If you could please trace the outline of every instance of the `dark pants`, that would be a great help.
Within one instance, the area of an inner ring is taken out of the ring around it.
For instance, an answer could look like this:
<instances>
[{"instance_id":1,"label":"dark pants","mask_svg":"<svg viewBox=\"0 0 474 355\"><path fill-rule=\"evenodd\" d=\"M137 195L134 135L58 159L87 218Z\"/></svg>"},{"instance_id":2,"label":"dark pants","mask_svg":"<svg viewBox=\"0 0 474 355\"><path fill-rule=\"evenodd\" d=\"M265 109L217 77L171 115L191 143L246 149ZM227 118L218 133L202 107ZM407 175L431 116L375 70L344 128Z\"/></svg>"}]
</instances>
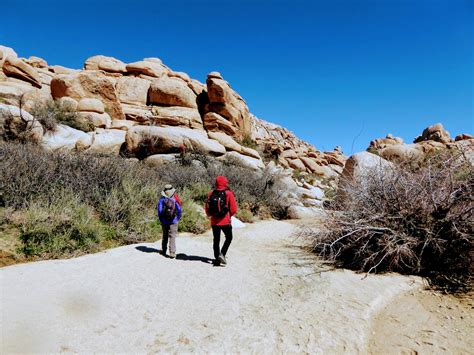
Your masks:
<instances>
[{"instance_id":1,"label":"dark pants","mask_svg":"<svg viewBox=\"0 0 474 355\"><path fill-rule=\"evenodd\" d=\"M212 226L213 236L214 237L213 242L214 257L217 259L222 251L223 256L225 256L232 241L233 236L232 235L232 227L231 225L227 225L225 226ZM225 241L222 250L220 250L220 239L221 229L223 232L225 237Z\"/></svg>"}]
</instances>

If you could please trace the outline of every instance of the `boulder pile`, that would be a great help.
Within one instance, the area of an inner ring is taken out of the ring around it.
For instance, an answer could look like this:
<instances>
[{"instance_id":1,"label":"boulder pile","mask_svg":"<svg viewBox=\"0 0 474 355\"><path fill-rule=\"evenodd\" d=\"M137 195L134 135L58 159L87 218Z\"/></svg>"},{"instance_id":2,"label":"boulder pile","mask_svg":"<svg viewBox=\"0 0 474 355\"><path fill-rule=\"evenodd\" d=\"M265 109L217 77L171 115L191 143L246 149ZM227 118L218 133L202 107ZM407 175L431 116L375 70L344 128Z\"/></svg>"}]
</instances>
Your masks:
<instances>
[{"instance_id":1,"label":"boulder pile","mask_svg":"<svg viewBox=\"0 0 474 355\"><path fill-rule=\"evenodd\" d=\"M212 155L221 160L256 170L273 169L279 173L287 184L288 197L297 210L294 215L305 216L322 204L325 188L335 187L347 159L339 148L329 152L320 152L313 146L299 139L286 129L257 118L251 114L245 101L217 71L209 73L204 83L189 77L186 73L174 71L168 67L158 58L148 58L132 63L125 63L115 58L99 55L85 59L83 69L71 69L58 65L49 65L44 59L34 56L21 59L12 48L0 46L0 111L11 119L1 121L2 129L14 137L22 123L33 127L28 138L50 150L60 149L117 155L121 153L128 157L141 159L154 166L159 166L173 160L175 155L183 150L196 151ZM44 130L35 118L28 114L36 105L51 100L60 102L77 112L79 118L94 130L85 132L60 124L53 130Z\"/></svg>"}]
</instances>

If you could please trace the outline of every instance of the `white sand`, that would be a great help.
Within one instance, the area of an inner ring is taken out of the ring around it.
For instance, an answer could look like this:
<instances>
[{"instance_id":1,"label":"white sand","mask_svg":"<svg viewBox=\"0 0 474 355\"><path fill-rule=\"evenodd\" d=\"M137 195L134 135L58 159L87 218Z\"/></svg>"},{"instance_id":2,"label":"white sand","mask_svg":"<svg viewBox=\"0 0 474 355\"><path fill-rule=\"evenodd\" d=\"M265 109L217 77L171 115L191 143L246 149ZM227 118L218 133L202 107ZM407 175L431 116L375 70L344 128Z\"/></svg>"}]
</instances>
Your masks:
<instances>
[{"instance_id":1,"label":"white sand","mask_svg":"<svg viewBox=\"0 0 474 355\"><path fill-rule=\"evenodd\" d=\"M377 336L380 323L392 301L417 291L421 286L420 279L395 275L373 276L366 277L347 271L317 272L322 269L315 257L295 246L291 236L295 226L285 222L265 221L237 230L229 252L227 268L214 267L205 260L212 257L212 242L209 235L200 237L178 237L176 252L188 254L190 260L173 260L165 258L154 251L161 243L140 244L147 252L139 251L136 244L70 260L40 262L7 267L0 270L1 292L1 353L50 352L107 353L204 352L285 353L292 352L329 353L352 353L381 352L386 347ZM461 340L466 338L465 330L455 334Z\"/></svg>"}]
</instances>

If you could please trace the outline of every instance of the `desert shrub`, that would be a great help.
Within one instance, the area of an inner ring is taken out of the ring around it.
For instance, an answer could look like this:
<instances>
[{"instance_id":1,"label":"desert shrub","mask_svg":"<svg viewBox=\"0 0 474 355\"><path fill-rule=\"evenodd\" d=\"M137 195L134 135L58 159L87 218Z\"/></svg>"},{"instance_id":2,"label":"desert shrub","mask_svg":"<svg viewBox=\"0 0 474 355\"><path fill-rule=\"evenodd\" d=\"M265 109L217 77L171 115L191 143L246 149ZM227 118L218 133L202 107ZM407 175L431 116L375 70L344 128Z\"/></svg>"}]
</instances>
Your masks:
<instances>
[{"instance_id":1,"label":"desert shrub","mask_svg":"<svg viewBox=\"0 0 474 355\"><path fill-rule=\"evenodd\" d=\"M79 201L75 195L65 193L64 195L55 197L54 201L49 202L41 201L31 203L25 212L26 218L20 225L21 252L28 257L55 258L65 256L72 256L99 250L101 243L105 240L114 238L114 231L94 217L91 207Z\"/></svg>"},{"instance_id":2,"label":"desert shrub","mask_svg":"<svg viewBox=\"0 0 474 355\"><path fill-rule=\"evenodd\" d=\"M403 273L426 276L433 286L442 287L448 290L457 290L472 287L473 257L474 253L473 224L474 176L473 167L460 155L450 154L435 157L417 168L395 165L383 174L375 170L366 172L363 182L344 181L336 199L332 205L337 211L333 211L323 227L302 233L310 236L315 251L325 258L332 260L341 266L368 272L396 271Z\"/></svg>"},{"instance_id":3,"label":"desert shrub","mask_svg":"<svg viewBox=\"0 0 474 355\"><path fill-rule=\"evenodd\" d=\"M93 131L95 128L91 122L81 119L76 111L75 111L66 104L60 101L48 100L48 101L36 104L32 109L31 113L41 124L46 131L52 131L56 128L57 124L63 124L85 132Z\"/></svg>"},{"instance_id":4,"label":"desert shrub","mask_svg":"<svg viewBox=\"0 0 474 355\"><path fill-rule=\"evenodd\" d=\"M257 143L253 140L252 139L250 135L245 135L239 142L241 145L252 149L257 149L258 147Z\"/></svg>"},{"instance_id":5,"label":"desert shrub","mask_svg":"<svg viewBox=\"0 0 474 355\"><path fill-rule=\"evenodd\" d=\"M246 208L246 206L240 206L236 214L236 218L237 218L243 222L247 223L251 223L255 222L255 216L251 213L249 209Z\"/></svg>"},{"instance_id":6,"label":"desert shrub","mask_svg":"<svg viewBox=\"0 0 474 355\"><path fill-rule=\"evenodd\" d=\"M198 204L192 200L192 191L185 189L180 195L183 204L182 208L183 210L183 214L178 226L180 231L185 232L189 232L198 234L204 232L210 228L210 220L206 217L203 206Z\"/></svg>"}]
</instances>

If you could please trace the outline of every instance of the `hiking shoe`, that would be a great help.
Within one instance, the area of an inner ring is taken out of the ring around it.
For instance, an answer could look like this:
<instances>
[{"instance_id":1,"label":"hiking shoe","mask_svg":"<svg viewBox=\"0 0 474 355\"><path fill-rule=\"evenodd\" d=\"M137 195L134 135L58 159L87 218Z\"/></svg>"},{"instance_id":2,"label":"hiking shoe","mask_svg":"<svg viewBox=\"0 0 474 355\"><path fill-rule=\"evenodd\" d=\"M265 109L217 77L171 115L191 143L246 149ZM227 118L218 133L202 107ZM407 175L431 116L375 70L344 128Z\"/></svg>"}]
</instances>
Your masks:
<instances>
[{"instance_id":1,"label":"hiking shoe","mask_svg":"<svg viewBox=\"0 0 474 355\"><path fill-rule=\"evenodd\" d=\"M226 265L227 263L225 257L222 253L221 253L218 258L218 261L221 263L219 264Z\"/></svg>"},{"instance_id":2,"label":"hiking shoe","mask_svg":"<svg viewBox=\"0 0 474 355\"><path fill-rule=\"evenodd\" d=\"M176 254L175 253L171 253L170 252L169 257L172 259L176 258Z\"/></svg>"}]
</instances>

